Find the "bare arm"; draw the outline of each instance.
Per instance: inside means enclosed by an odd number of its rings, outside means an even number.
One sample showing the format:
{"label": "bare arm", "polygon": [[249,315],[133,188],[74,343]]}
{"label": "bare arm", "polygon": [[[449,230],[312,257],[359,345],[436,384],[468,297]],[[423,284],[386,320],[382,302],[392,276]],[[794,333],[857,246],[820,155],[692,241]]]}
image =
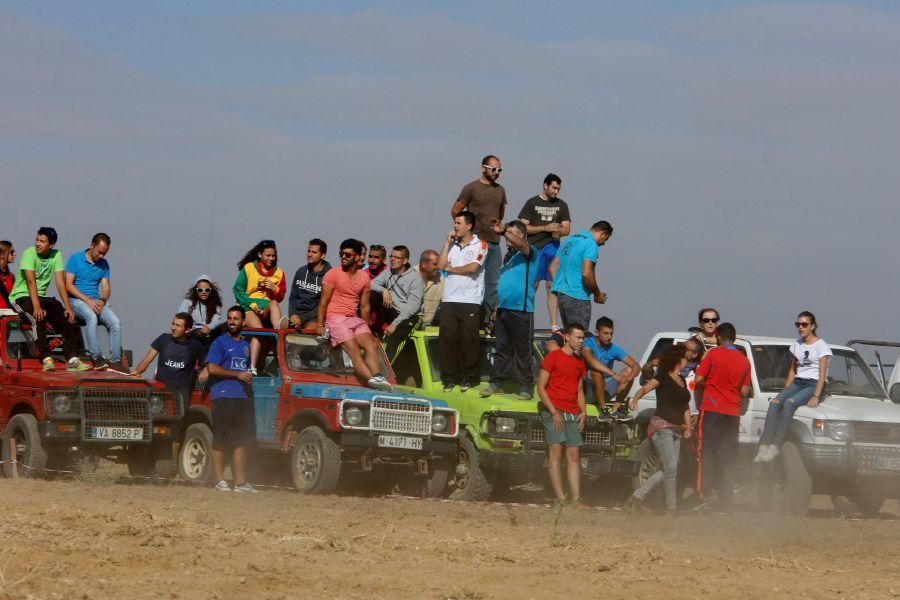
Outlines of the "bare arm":
{"label": "bare arm", "polygon": [[590,371],[598,371],[606,376],[615,377],[615,372],[593,356],[591,350],[586,347],[582,349],[582,356]]}
{"label": "bare arm", "polygon": [[22,272],[26,282],[29,296],[33,309],[33,315],[36,321],[42,321],[45,315],[40,303],[39,297],[37,292],[35,272],[31,270],[24,270],[23,268]]}
{"label": "bare arm", "polygon": [[660,359],[654,358],[649,361],[642,367],[641,372],[643,376],[649,379],[653,377],[656,368]]}
{"label": "bare arm", "polygon": [[69,323],[75,323],[75,316],[69,301],[69,296],[66,289],[65,275],[64,271],[57,271],[54,275],[54,280],[64,308],[64,313]]}
{"label": "bare arm", "polygon": [[111,296],[111,286],[109,278],[102,278],[100,285],[100,300],[106,304]]}
{"label": "bare arm", "polygon": [[594,295],[602,294],[602,293],[597,284],[595,274],[595,263],[589,260],[582,260],[582,281],[584,288]]}
{"label": "bare arm", "polygon": [[630,405],[630,410],[634,411],[636,408],[639,400],[645,396],[648,393],[656,389],[659,385],[659,381],[655,378],[649,380],[645,385],[641,387],[632,399]]}
{"label": "bare arm", "polygon": [[566,236],[570,234],[571,225],[571,221],[562,221],[560,224],[560,228],[559,232],[562,236]]}
{"label": "bare arm", "polygon": [[584,390],[584,386],[579,383],[577,387],[578,390],[577,395],[577,402],[579,409],[578,419],[579,427],[579,431],[583,431],[586,423],[586,403]]}
{"label": "bare arm", "polygon": [[829,356],[824,356],[819,359],[819,378],[817,382],[814,394],[808,402],[807,406],[814,407],[818,406],[822,394],[827,380],[827,373],[829,360]]}
{"label": "bare arm", "polygon": [[[795,377],[797,364],[796,357],[792,357],[791,362],[787,376],[785,381],[784,388],[786,388],[791,385]],[[820,376],[820,380],[822,379]]]}
{"label": "bare arm", "polygon": [[623,362],[628,366],[630,370],[626,377],[627,377],[626,381],[630,381],[636,378],[641,371],[640,365],[632,356],[627,355]]}
{"label": "bare arm", "polygon": [[368,323],[370,319],[371,313],[370,294],[365,292],[360,296],[360,316],[362,320]]}
{"label": "bare arm", "polygon": [[149,367],[150,363],[157,357],[158,351],[151,347],[146,354],[142,360],[131,370],[131,374],[137,376],[143,374],[145,370]]}
{"label": "bare arm", "polygon": [[451,215],[451,218],[454,218],[461,212],[466,208],[466,202],[462,198],[458,198],[452,206],[450,211]]}
{"label": "bare arm", "polygon": [[333,293],[334,288],[323,284],[318,310],[317,321],[317,330],[319,335],[323,335],[325,327],[325,319],[329,303]]}

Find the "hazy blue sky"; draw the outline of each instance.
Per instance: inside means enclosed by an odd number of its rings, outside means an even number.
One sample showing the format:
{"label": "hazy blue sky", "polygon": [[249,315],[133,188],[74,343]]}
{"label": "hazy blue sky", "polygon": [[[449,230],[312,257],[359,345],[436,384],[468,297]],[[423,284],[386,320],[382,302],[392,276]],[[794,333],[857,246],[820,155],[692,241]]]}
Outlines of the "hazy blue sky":
{"label": "hazy blue sky", "polygon": [[[260,238],[275,238],[288,277],[304,259],[307,239],[322,236],[334,247],[351,235],[372,243],[438,247],[450,224],[448,211],[460,188],[477,176],[481,155],[499,154],[512,214],[535,192],[548,171],[558,172],[578,230],[603,217],[615,225],[615,235],[602,252],[597,274],[610,302],[594,312],[615,318],[619,339],[637,355],[653,331],[692,325],[699,305],[714,305],[744,333],[793,335],[792,320],[801,308],[816,311],[828,341],[859,337],[900,338],[896,316],[900,282],[895,272],[900,182],[900,14],[890,2],[621,2],[453,2],[442,8],[415,2],[0,2],[0,234],[24,250],[38,225],[55,225],[65,254],[84,248],[93,232],[105,230],[112,236],[113,306],[123,320],[125,344],[140,353],[167,322],[195,275],[208,271],[230,295],[237,259]],[[546,324],[543,298],[537,312]]]}

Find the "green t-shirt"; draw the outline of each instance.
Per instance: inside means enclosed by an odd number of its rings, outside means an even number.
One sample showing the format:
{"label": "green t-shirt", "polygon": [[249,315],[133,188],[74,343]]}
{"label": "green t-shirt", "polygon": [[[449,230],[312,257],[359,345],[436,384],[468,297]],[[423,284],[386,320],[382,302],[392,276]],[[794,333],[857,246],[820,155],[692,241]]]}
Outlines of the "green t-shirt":
{"label": "green t-shirt", "polygon": [[63,257],[61,251],[52,249],[46,258],[39,257],[33,245],[24,251],[20,261],[19,274],[9,297],[12,301],[28,296],[28,287],[24,274],[25,270],[34,271],[38,296],[45,297],[48,287],[53,280],[56,272],[64,271]]}

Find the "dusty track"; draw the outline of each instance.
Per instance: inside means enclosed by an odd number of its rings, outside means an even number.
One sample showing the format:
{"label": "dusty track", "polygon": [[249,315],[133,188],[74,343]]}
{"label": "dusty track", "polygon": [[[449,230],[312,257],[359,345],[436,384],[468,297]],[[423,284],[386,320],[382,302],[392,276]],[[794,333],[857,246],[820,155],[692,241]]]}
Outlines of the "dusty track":
{"label": "dusty track", "polygon": [[777,518],[746,512],[731,516],[687,516],[668,521],[652,516],[637,517],[619,512],[563,511],[555,525],[556,513],[551,509],[384,498],[310,497],[273,489],[256,495],[227,494],[191,487],[124,483],[112,477],[93,476],[80,481],[0,480],[4,517],[1,523],[0,598],[234,598],[552,598],[624,597],[709,598],[882,598],[900,596],[900,525],[896,500],[887,502],[881,519],[860,521],[835,518],[825,509],[808,518]]}

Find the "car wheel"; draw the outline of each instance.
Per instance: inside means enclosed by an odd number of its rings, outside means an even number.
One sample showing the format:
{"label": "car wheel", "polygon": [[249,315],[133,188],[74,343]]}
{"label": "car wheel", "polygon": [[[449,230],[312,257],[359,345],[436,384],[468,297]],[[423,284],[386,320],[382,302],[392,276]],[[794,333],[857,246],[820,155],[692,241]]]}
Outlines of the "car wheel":
{"label": "car wheel", "polygon": [[47,464],[48,456],[41,443],[36,418],[30,414],[18,414],[10,419],[4,432],[2,453],[4,474],[8,477],[12,477],[14,465],[10,461],[15,460],[18,464],[16,470],[19,476],[32,478],[40,475]]}
{"label": "car wheel", "polygon": [[446,459],[436,459],[431,462],[429,475],[425,476],[421,475],[414,475],[406,477],[400,482],[399,489],[405,495],[427,498],[437,498],[442,497],[445,491],[449,480],[451,467]]}
{"label": "car wheel", "polygon": [[884,502],[888,495],[883,484],[876,479],[868,478],[863,478],[858,481],[856,486],[852,493],[848,495],[848,499],[859,508],[860,512],[866,516],[870,517],[875,516],[879,513]]}
{"label": "car wheel", "polygon": [[765,508],[774,508],[785,513],[802,515],[807,512],[812,492],[812,480],[803,462],[801,454],[797,445],[791,442],[785,442],[782,447],[779,457],[772,463],[767,472],[763,473],[760,480],[759,497],[761,505]]}
{"label": "car wheel", "polygon": [[212,432],[207,424],[201,422],[190,425],[187,429],[181,444],[178,456],[178,471],[181,479],[200,485],[208,484],[212,477]]}
{"label": "car wheel", "polygon": [[455,500],[472,501],[481,501],[489,497],[492,487],[480,467],[479,457],[477,448],[469,436],[465,435],[460,438],[457,463],[454,476],[455,490],[451,493],[450,498]]}
{"label": "car wheel", "polygon": [[297,491],[308,493],[326,493],[332,491],[336,486],[341,472],[341,453],[339,447],[325,433],[322,429],[316,426],[309,426],[299,434],[291,452],[291,469],[293,482]]}
{"label": "car wheel", "polygon": [[171,458],[171,446],[157,447],[141,447],[129,449],[125,459],[130,476],[144,478],[169,480],[174,478],[177,473],[176,461]]}

